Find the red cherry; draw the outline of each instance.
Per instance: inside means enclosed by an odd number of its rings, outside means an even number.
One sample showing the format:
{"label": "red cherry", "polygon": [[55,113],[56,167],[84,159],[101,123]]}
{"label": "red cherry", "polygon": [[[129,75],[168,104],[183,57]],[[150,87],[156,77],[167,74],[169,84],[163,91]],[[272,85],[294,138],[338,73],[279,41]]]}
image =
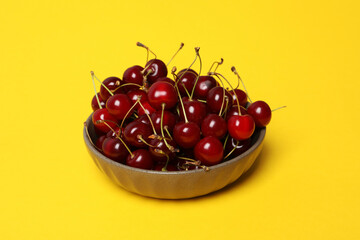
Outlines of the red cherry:
{"label": "red cherry", "polygon": [[221,108],[223,104],[223,110],[221,111],[226,111],[226,109],[229,109],[233,104],[233,102],[231,94],[227,91],[225,89],[225,95],[228,100],[228,107],[226,108],[226,99],[224,99],[224,105],[223,103],[224,89],[221,87],[215,87],[210,90],[209,91],[207,97],[207,104],[210,109],[213,113],[219,113],[221,109]]}
{"label": "red cherry", "polygon": [[124,163],[127,156],[129,154],[124,144],[117,138],[106,138],[103,143],[102,148],[104,155],[113,160],[117,162]]}
{"label": "red cherry", "polygon": [[207,76],[209,75],[205,76],[200,76],[195,86],[194,92],[194,96],[198,99],[203,99],[204,101],[207,97],[207,95],[210,90],[218,85],[217,81],[211,76]]}
{"label": "red cherry", "polygon": [[[126,69],[123,75],[123,80],[124,84],[129,83],[131,83],[136,84],[141,86],[143,85],[144,77],[142,72],[144,68],[140,66],[136,65],[127,69]],[[140,87],[138,87],[133,85],[123,86],[124,91],[127,92],[133,89],[136,89]]]}
{"label": "red cherry", "polygon": [[211,136],[207,136],[199,141],[196,145],[194,150],[195,158],[200,161],[201,161],[202,164],[209,166],[217,164],[221,162],[223,158],[223,146],[221,142],[216,138]]}
{"label": "red cherry", "polygon": [[139,105],[138,104],[137,111],[138,115],[141,116],[148,114],[149,115],[156,111],[157,110],[153,108],[148,101],[144,102],[141,102],[143,107],[143,108]]}
{"label": "red cherry", "polygon": [[135,121],[130,123],[124,128],[124,130],[123,135],[125,140],[131,145],[135,147],[142,148],[148,147],[147,146],[140,138],[140,137],[146,141],[147,142],[149,141],[148,137],[152,134],[152,130],[150,126],[140,122]]}
{"label": "red cherry", "polygon": [[269,106],[266,102],[262,101],[258,101],[251,103],[249,107],[247,109],[248,114],[252,116],[254,120],[257,127],[264,127],[268,125],[270,121],[272,116],[272,112]]}
{"label": "red cherry", "polygon": [[153,108],[158,110],[162,109],[162,104],[164,103],[165,104],[165,108],[166,110],[170,109],[176,105],[178,100],[178,96],[174,86],[166,82],[160,81],[162,82],[157,82],[152,85],[151,86],[148,91],[148,100],[151,105]]}
{"label": "red cherry", "polygon": [[[185,111],[188,121],[193,122],[194,122],[200,126],[207,113],[206,105],[203,103],[196,100],[187,100],[189,99],[184,97],[182,100],[183,100],[183,103]],[[180,116],[183,121],[184,119],[184,113],[181,108],[180,111]]]}
{"label": "red cherry", "polygon": [[242,140],[247,139],[251,137],[255,129],[255,124],[253,118],[249,115],[240,115],[242,116],[237,115],[239,116],[234,116],[230,117],[227,123],[228,129],[230,136],[237,140]]}
{"label": "red cherry", "polygon": [[98,138],[95,143],[95,145],[98,149],[102,151],[102,145],[104,141],[107,137],[106,135],[102,135],[99,137]]}
{"label": "red cherry", "polygon": [[[107,120],[107,124],[112,128],[115,128],[116,126],[117,119],[109,113],[107,109],[105,108],[102,109],[99,109],[94,112],[92,116],[92,121],[96,129],[100,130],[101,132],[106,133],[111,130],[107,125],[100,121]],[[101,122],[98,122],[99,121]]]}
{"label": "red cherry", "polygon": [[[160,78],[161,77],[166,77],[168,73],[167,67],[164,62],[158,59],[153,59],[148,61],[145,67],[146,71],[145,70],[145,75],[147,75],[147,79],[150,83],[154,83],[156,79]],[[150,70],[153,71],[149,74],[148,74]]]}
{"label": "red cherry", "polygon": [[[234,91],[230,91],[231,96],[232,94],[233,100],[233,105],[237,105],[238,101],[239,101],[241,106],[246,107],[247,101],[247,96],[245,92],[240,89],[234,89]],[[235,90],[235,94],[234,92]]]}
{"label": "red cherry", "polygon": [[[107,89],[103,86],[104,84],[110,91],[112,91],[116,89],[121,85],[121,79],[117,77],[108,77],[103,81],[101,86],[100,89],[100,94],[103,100],[106,101],[111,95]],[[112,92],[115,93],[121,93],[122,91],[120,87],[116,92]]]}
{"label": "red cherry", "polygon": [[[163,118],[163,127],[167,126],[168,130],[171,132],[173,129],[176,123],[176,117],[173,113],[168,111],[164,111]],[[151,119],[154,125],[156,131],[159,132],[161,131],[161,119],[162,111],[160,110],[157,111],[151,114]]]}
{"label": "red cherry", "polygon": [[[237,105],[233,105],[229,110],[226,115],[226,121],[228,121],[228,120],[231,116],[235,116],[239,115],[238,108],[238,106]],[[247,114],[247,112],[245,108],[241,106],[240,105],[240,109],[241,115],[243,115]]]}
{"label": "red cherry", "polygon": [[106,107],[110,113],[114,116],[119,120],[122,120],[127,114],[127,118],[131,116],[132,112],[128,113],[131,108],[133,105],[132,101],[131,101],[127,95],[123,94],[116,94],[112,96],[107,100]]}
{"label": "red cherry", "polygon": [[161,81],[170,83],[171,85],[175,86],[175,82],[171,79],[167,77],[163,77],[156,79],[154,82],[154,83],[157,82]]}
{"label": "red cherry", "polygon": [[226,122],[223,118],[216,114],[210,114],[206,116],[202,122],[201,127],[201,129],[203,136],[211,136],[221,139],[224,137],[227,132],[227,126]]}
{"label": "red cherry", "polygon": [[136,122],[141,122],[147,125],[151,126],[150,123],[148,116],[145,114],[144,114],[140,116],[135,120],[133,121]]}
{"label": "red cherry", "polygon": [[[228,157],[227,159],[230,159],[235,157],[243,153],[248,150],[251,146],[251,138],[246,139],[241,141],[235,140],[234,138],[230,137],[229,138],[226,143],[225,148],[225,155],[227,155],[232,151],[233,151]],[[236,148],[235,149],[235,150],[232,149]]]}
{"label": "red cherry", "polygon": [[153,168],[154,162],[152,158],[150,152],[145,149],[139,149],[134,151],[133,150],[132,154],[128,155],[126,159],[126,164],[129,166],[142,169],[147,169],[149,170]]}
{"label": "red cherry", "polygon": [[192,73],[196,78],[198,75],[198,74],[195,70],[191,69],[183,69],[181,70],[176,74],[179,78],[184,72],[188,73]]}
{"label": "red cherry", "polygon": [[108,138],[115,138],[117,136],[121,136],[122,134],[122,130],[121,132],[119,127],[116,127],[112,129],[115,131],[112,131],[112,130],[108,132],[105,136]]}
{"label": "red cherry", "polygon": [[[169,158],[169,160],[172,160],[175,156],[175,152],[170,150],[166,145],[163,139],[155,138],[150,141],[150,145],[154,146],[153,147],[149,147],[149,151],[153,157],[153,159],[157,162],[166,162],[168,158],[167,159],[166,154]],[[173,147],[174,150],[177,149],[177,145],[174,140],[167,139],[167,144],[172,147]]]}
{"label": "red cherry", "polygon": [[[134,105],[138,99],[141,97],[140,101],[143,105],[143,103],[148,101],[147,97],[147,93],[144,91],[139,89],[133,89],[135,90],[130,90],[128,93],[127,91],[127,95],[133,103]],[[139,105],[137,105],[136,108],[141,106]]]}
{"label": "red cherry", "polygon": [[194,85],[195,81],[197,76],[197,74],[195,75],[194,73],[190,72],[186,72],[186,73],[179,75],[176,81],[178,83],[176,83],[180,93],[183,96],[187,96],[186,90],[190,95]]}
{"label": "red cherry", "polygon": [[[94,94],[93,100],[92,98],[91,106],[94,112],[95,111],[97,110],[100,109],[96,96]],[[106,103],[101,97],[99,93],[97,93],[98,98],[101,106],[101,108],[105,108],[106,104]]]}
{"label": "red cherry", "polygon": [[186,122],[188,123],[182,122],[180,122],[175,125],[173,132],[173,136],[176,143],[181,147],[186,149],[187,148],[191,148],[195,146],[200,139],[200,128],[196,123],[192,122]]}

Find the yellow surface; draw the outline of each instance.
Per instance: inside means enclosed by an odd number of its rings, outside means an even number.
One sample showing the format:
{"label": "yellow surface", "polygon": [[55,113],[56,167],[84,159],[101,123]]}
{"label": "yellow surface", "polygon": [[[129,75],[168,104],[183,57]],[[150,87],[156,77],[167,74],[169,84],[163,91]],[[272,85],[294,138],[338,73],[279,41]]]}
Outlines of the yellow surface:
{"label": "yellow surface", "polygon": [[[358,140],[360,116],[359,81],[359,1],[181,1],[40,1],[2,1],[0,11],[0,98],[1,106],[0,129],[1,162],[0,175],[0,239],[360,239],[360,209],[359,176],[360,164]],[[226,63],[218,70],[234,82],[237,78],[228,70],[235,65],[246,83],[252,99],[264,99],[274,108],[286,104],[288,108],[275,112],[267,133],[264,149],[252,174],[226,190],[205,197],[182,201],[168,201],[145,198],[127,192],[111,183],[97,168],[86,151],[82,137],[83,122],[91,112],[90,103],[93,93],[89,71],[94,70],[101,79],[112,75],[120,76],[127,67],[145,62],[145,51],[135,46],[137,40],[149,45],[166,63],[181,42],[187,44],[173,64],[180,68],[188,65],[194,58],[193,47],[199,46],[205,69],[222,56]]]}

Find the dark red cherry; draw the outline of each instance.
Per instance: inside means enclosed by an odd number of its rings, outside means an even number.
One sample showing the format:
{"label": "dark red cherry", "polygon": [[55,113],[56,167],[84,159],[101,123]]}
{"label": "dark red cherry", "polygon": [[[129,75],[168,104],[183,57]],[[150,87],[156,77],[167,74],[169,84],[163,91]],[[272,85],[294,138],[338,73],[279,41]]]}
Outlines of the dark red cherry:
{"label": "dark red cherry", "polygon": [[152,130],[150,126],[140,122],[135,121],[130,123],[124,128],[124,130],[123,135],[125,140],[132,146],[140,148],[144,148],[148,146],[141,140],[141,138],[145,140],[146,142],[150,142],[149,141],[148,137],[152,134]]}
{"label": "dark red cherry", "polygon": [[139,149],[132,152],[132,156],[131,154],[127,156],[126,160],[126,164],[129,166],[142,169],[146,169],[149,170],[153,168],[154,164],[154,162],[152,158],[150,152],[145,149]]}
{"label": "dark red cherry", "polygon": [[106,136],[108,138],[115,138],[117,136],[121,136],[122,132],[119,127],[116,127],[112,129],[115,131],[112,131],[112,130],[107,133]]}
{"label": "dark red cherry", "polygon": [[174,107],[177,103],[178,99],[178,96],[176,90],[172,84],[165,82],[160,81],[162,82],[157,82],[152,85],[151,86],[148,91],[148,100],[151,105],[153,108],[158,110],[162,109],[162,104],[165,103],[165,110],[170,109]]}
{"label": "dark red cherry", "polygon": [[106,135],[102,135],[99,137],[98,138],[95,143],[95,145],[98,149],[102,151],[102,145],[105,139],[107,138]]}
{"label": "dark red cherry", "polygon": [[139,104],[137,107],[137,112],[139,116],[141,116],[147,114],[149,115],[156,111],[157,110],[153,108],[148,101],[144,102],[141,102],[143,107],[143,109]]}
{"label": "dark red cherry", "polygon": [[[94,112],[95,111],[97,110],[100,109],[96,96],[94,94],[93,100],[92,98],[91,106]],[[106,104],[106,102],[102,99],[100,94],[98,92],[97,95],[98,96],[101,107],[101,108],[105,108]]]}
{"label": "dark red cherry", "polygon": [[145,67],[146,70],[144,75],[148,74],[149,70],[153,71],[148,75],[147,75],[147,79],[150,83],[154,83],[156,79],[167,76],[168,72],[166,64],[162,61],[158,59],[153,59],[148,61]]}
{"label": "dark red cherry", "polygon": [[234,116],[230,117],[227,123],[228,129],[230,136],[237,140],[243,140],[247,139],[251,137],[255,129],[255,124],[253,118],[249,115],[243,115],[239,116]]}
{"label": "dark red cherry", "polygon": [[[176,123],[176,117],[172,112],[168,111],[164,111],[163,114],[163,127],[167,126],[168,129],[171,133]],[[161,122],[162,110],[159,110],[151,114],[151,118],[154,125],[156,131],[159,133],[161,132]],[[164,135],[167,136],[167,134]]]}
{"label": "dark red cherry", "polygon": [[[194,99],[192,100],[188,100],[188,98],[182,98],[185,111],[188,121],[193,122],[199,125],[200,126],[203,120],[207,114],[207,109],[205,104],[201,102]],[[184,119],[184,114],[182,108],[180,108],[180,116],[183,121]]]}
{"label": "dark red cherry", "polygon": [[183,69],[179,71],[176,75],[179,77],[181,77],[182,74],[186,72],[187,73],[191,73],[196,76],[197,78],[198,74],[195,70],[191,69]]}
{"label": "dark red cherry", "polygon": [[[144,77],[142,72],[144,68],[140,66],[136,65],[132,67],[131,67],[126,70],[125,71],[123,75],[123,84],[130,83],[136,84],[141,86],[143,85]],[[124,91],[127,92],[130,90],[134,89],[138,89],[139,87],[133,85],[123,86]]]}
{"label": "dark red cherry", "polygon": [[176,83],[180,93],[183,96],[188,96],[186,92],[186,91],[190,94],[191,94],[197,75],[191,72],[187,72],[182,75],[178,75],[177,82],[178,83]]}
{"label": "dark red cherry", "polygon": [[150,145],[154,146],[153,147],[149,147],[149,151],[153,157],[153,159],[157,162],[166,162],[168,158],[167,159],[166,154],[169,158],[169,160],[172,160],[175,156],[175,152],[177,148],[177,145],[174,140],[168,139],[166,139],[168,145],[174,149],[170,150],[166,145],[163,139],[155,138],[150,140]]}
{"label": "dark red cherry", "polygon": [[199,141],[196,145],[194,149],[195,158],[200,161],[201,161],[202,164],[209,166],[217,164],[221,162],[223,158],[223,146],[221,142],[216,138],[211,136],[207,136]]}
{"label": "dark red cherry", "polygon": [[[224,89],[221,87],[215,87],[210,90],[209,91],[207,97],[207,104],[210,109],[213,113],[219,113],[222,105],[223,105],[223,111],[227,110],[226,109],[230,109],[233,104],[233,102],[231,94],[227,91],[225,89],[225,94],[224,105],[223,103]],[[226,99],[228,99],[228,107],[226,108]]]}
{"label": "dark red cherry", "polygon": [[201,129],[203,136],[211,136],[221,139],[224,137],[227,132],[227,126],[226,122],[223,118],[216,114],[210,114],[206,116],[202,122],[201,127]]}
{"label": "dark red cherry", "polygon": [[[102,83],[111,91],[116,94],[117,93],[121,93],[122,91],[122,89],[117,87],[121,86],[121,79],[117,77],[107,77]],[[103,100],[106,101],[111,95],[106,88],[102,85],[101,84],[100,90],[100,94]],[[117,88],[119,89],[115,91],[113,90],[117,89]]]}
{"label": "dark red cherry", "polygon": [[237,105],[238,101],[239,101],[241,106],[246,107],[247,101],[247,96],[245,92],[243,90],[239,89],[234,89],[234,91],[229,91],[233,98],[233,105]]}
{"label": "dark red cherry", "polygon": [[145,114],[144,114],[140,116],[135,120],[133,121],[137,122],[141,122],[147,125],[151,126],[150,123],[150,121],[147,115]]}
{"label": "dark red cherry", "polygon": [[132,109],[130,113],[129,111],[133,105],[133,104],[129,97],[125,94],[116,94],[112,96],[107,100],[106,107],[110,113],[114,116],[119,120],[120,120],[124,119],[127,114],[127,116],[126,118],[130,117],[132,113]]}
{"label": "dark red cherry", "polygon": [[[166,163],[159,163],[155,165],[154,170],[157,171],[163,171],[164,166],[165,168]],[[167,171],[178,171],[177,167],[174,165],[169,163],[165,169]]]}
{"label": "dark red cherry", "polygon": [[269,124],[270,121],[272,116],[272,112],[269,106],[266,102],[262,101],[258,101],[251,103],[249,107],[247,109],[248,114],[252,116],[254,120],[257,127],[264,127]]}
{"label": "dark red cherry", "polygon": [[157,82],[161,81],[170,83],[171,84],[174,86],[175,86],[175,82],[171,79],[167,77],[163,77],[156,79],[154,82],[154,83]]}
{"label": "dark red cherry", "polygon": [[[144,91],[139,89],[135,89],[133,90],[129,90],[131,91],[127,92],[127,95],[133,103],[134,105],[136,101],[137,101],[140,96],[141,98],[140,102],[143,103],[148,101],[147,97],[147,93]],[[139,105],[136,107],[140,107]]]}
{"label": "dark red cherry", "polygon": [[[228,120],[231,116],[235,116],[239,115],[238,109],[237,105],[233,105],[229,110],[226,115],[226,121],[228,121]],[[245,108],[241,106],[240,105],[240,109],[241,115],[243,115],[247,114],[247,112]]]}
{"label": "dark red cherry", "polygon": [[180,122],[175,125],[173,132],[173,136],[176,143],[181,147],[186,149],[187,148],[193,148],[197,143],[200,139],[200,128],[196,123],[192,122],[188,122],[186,123],[184,122]]}
{"label": "dark red cherry", "polygon": [[102,122],[98,122],[98,121],[107,120],[106,122],[111,128],[115,128],[116,126],[117,119],[112,115],[110,114],[106,108],[102,108],[104,109],[99,109],[94,112],[92,116],[92,121],[96,129],[100,130],[101,132],[106,133],[111,130],[107,125]]}
{"label": "dark red cherry", "polygon": [[227,159],[230,159],[235,157],[243,153],[248,150],[251,146],[251,138],[240,141],[233,139],[235,138],[229,137],[229,138],[226,143],[225,148],[225,155],[229,154],[235,147],[235,150],[231,153]]}
{"label": "dark red cherry", "polygon": [[123,143],[117,138],[106,138],[103,143],[102,148],[104,155],[113,160],[117,162],[124,163],[126,158],[129,153]]}
{"label": "dark red cherry", "polygon": [[212,76],[208,76],[208,75],[206,76],[200,76],[195,86],[194,92],[194,96],[198,99],[203,99],[204,101],[207,97],[208,92],[213,88],[217,86],[217,82]]}

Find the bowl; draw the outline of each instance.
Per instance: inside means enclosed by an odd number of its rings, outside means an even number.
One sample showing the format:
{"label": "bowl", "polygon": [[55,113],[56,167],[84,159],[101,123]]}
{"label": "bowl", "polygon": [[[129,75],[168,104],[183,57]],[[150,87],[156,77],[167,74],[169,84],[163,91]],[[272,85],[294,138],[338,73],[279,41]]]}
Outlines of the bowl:
{"label": "bowl", "polygon": [[235,181],[251,167],[262,150],[264,137],[266,132],[266,128],[258,129],[253,133],[251,147],[245,152],[240,155],[219,164],[209,167],[209,171],[205,171],[201,169],[185,171],[171,171],[167,172],[150,170],[145,170],[131,167],[114,161],[106,157],[95,148],[92,143],[96,141],[97,137],[95,131],[90,115],[84,125],[83,134],[86,146],[94,162],[98,168],[116,184],[128,191],[144,196],[162,199],[183,199],[196,197],[208,194],[221,189]]}

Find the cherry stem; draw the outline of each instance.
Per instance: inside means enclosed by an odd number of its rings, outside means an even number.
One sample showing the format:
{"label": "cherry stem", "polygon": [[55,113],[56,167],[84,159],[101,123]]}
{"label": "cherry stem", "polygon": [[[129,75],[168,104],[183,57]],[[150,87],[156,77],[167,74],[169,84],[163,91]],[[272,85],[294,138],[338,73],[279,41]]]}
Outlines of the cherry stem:
{"label": "cherry stem", "polygon": [[155,148],[156,147],[152,145],[147,142],[146,141],[142,136],[143,135],[137,135],[138,140],[139,139],[145,144],[150,147],[151,147]]}
{"label": "cherry stem", "polygon": [[168,135],[171,140],[173,139],[168,129],[168,126],[164,126],[164,128]]}
{"label": "cherry stem", "polygon": [[136,105],[136,104],[140,102],[141,98],[141,95],[139,95],[138,98],[131,108],[130,108],[122,120],[121,124],[119,128],[122,129],[123,123],[124,125],[125,120],[129,114],[133,109]]}
{"label": "cherry stem", "polygon": [[[108,91],[111,96],[112,96],[114,95],[112,91],[108,89],[102,81],[100,81],[94,73],[95,72],[91,71],[91,75],[94,77],[95,77],[96,80]],[[120,81],[117,81],[116,84],[119,85],[120,85]]]}
{"label": "cherry stem", "polygon": [[167,159],[165,164],[163,168],[162,167],[162,171],[169,171],[167,169],[169,161],[170,161],[170,159],[168,155],[168,154],[165,153],[161,150],[159,150],[163,152]]}
{"label": "cherry stem", "polygon": [[226,103],[224,111],[221,115],[221,117],[222,115],[225,120],[227,112],[226,110],[228,107],[229,103],[229,99],[226,97],[225,99]]}
{"label": "cherry stem", "polygon": [[163,127],[163,117],[165,106],[167,104],[163,103],[162,104],[161,120],[160,124],[161,130],[161,132],[164,142],[168,149],[172,151],[173,148],[168,144],[164,134]]}
{"label": "cherry stem", "polygon": [[177,86],[177,82],[183,77],[186,72],[188,72],[188,71],[192,66],[195,62],[198,56],[198,55],[197,51],[198,52],[200,48],[198,46],[196,49],[195,47],[196,55],[196,56],[194,60],[191,64],[182,74],[179,78],[178,77],[176,83],[175,81],[175,86]]}
{"label": "cherry stem", "polygon": [[[147,112],[147,111],[144,107],[140,101],[139,100],[139,104],[140,106],[143,110],[145,114],[149,120],[150,123],[154,134],[157,135],[158,135],[156,131],[153,123],[151,118]],[[140,94],[139,97],[141,96]]]}
{"label": "cherry stem", "polygon": [[91,73],[92,80],[95,93],[96,98],[100,109],[102,109],[102,107],[98,96],[95,84],[94,77],[94,72],[93,71],[89,72]]}
{"label": "cherry stem", "polygon": [[[207,166],[201,165],[201,162],[190,158],[184,157],[177,157],[180,159],[186,160],[185,165],[191,165],[198,166],[202,168],[206,171],[209,171],[209,168]],[[187,170],[188,170],[188,168],[184,168]]]}
{"label": "cherry stem", "polygon": [[224,158],[224,159],[228,158],[236,149],[238,146],[239,142],[238,139],[236,145]]}
{"label": "cherry stem", "polygon": [[233,67],[235,66],[231,67],[231,71],[238,77],[238,82],[239,80],[242,84],[249,100],[251,102],[252,104],[252,102],[251,98],[250,98],[247,90],[245,86],[243,81],[242,80],[235,67]]}
{"label": "cherry stem", "polygon": [[149,49],[150,48],[145,45],[139,42],[136,43],[137,46],[145,48],[146,50],[152,53],[155,57],[155,60],[157,58],[156,54],[152,51]]}
{"label": "cherry stem", "polygon": [[181,43],[179,48],[176,52],[172,57],[169,62],[168,62],[166,66],[168,66],[172,61],[181,49],[183,48],[184,44],[185,43]]}
{"label": "cherry stem", "polygon": [[[131,156],[132,159],[134,156],[133,154],[127,145],[120,137],[113,128],[112,129],[110,125],[105,122],[107,121],[102,120],[98,120],[98,121],[103,123],[113,131],[116,136],[116,138],[120,140],[123,144]],[[121,129],[120,127],[120,131],[121,133]]]}
{"label": "cherry stem", "polygon": [[219,65],[223,64],[223,58],[221,58],[221,60],[219,62],[215,61],[211,66],[208,72],[211,72],[212,69],[215,64],[217,64],[217,65],[213,72],[215,72],[219,66]]}
{"label": "cherry stem", "polygon": [[224,142],[223,147],[224,150],[226,147],[227,142],[229,137],[229,134],[227,134],[227,135]]}
{"label": "cherry stem", "polygon": [[144,87],[143,86],[133,83],[126,83],[122,85],[113,90],[115,92],[122,87],[131,85],[132,86],[136,86],[140,88]]}
{"label": "cherry stem", "polygon": [[273,112],[283,108],[286,108],[288,106],[282,106],[271,110],[271,112]]}
{"label": "cherry stem", "polygon": [[176,73],[175,73],[177,69],[176,66],[174,66],[171,71],[172,76],[173,74],[174,79],[177,79],[177,77]]}
{"label": "cherry stem", "polygon": [[190,99],[191,101],[194,93],[195,87],[201,74],[202,68],[202,62],[199,52],[200,48],[195,48],[196,53],[199,58],[200,65],[200,69],[196,79],[193,87],[192,90],[190,97]]}
{"label": "cherry stem", "polygon": [[98,148],[93,142],[91,138],[88,130],[88,126],[86,122],[84,122],[85,131],[88,138],[90,142],[97,150],[101,151],[103,149]]}

